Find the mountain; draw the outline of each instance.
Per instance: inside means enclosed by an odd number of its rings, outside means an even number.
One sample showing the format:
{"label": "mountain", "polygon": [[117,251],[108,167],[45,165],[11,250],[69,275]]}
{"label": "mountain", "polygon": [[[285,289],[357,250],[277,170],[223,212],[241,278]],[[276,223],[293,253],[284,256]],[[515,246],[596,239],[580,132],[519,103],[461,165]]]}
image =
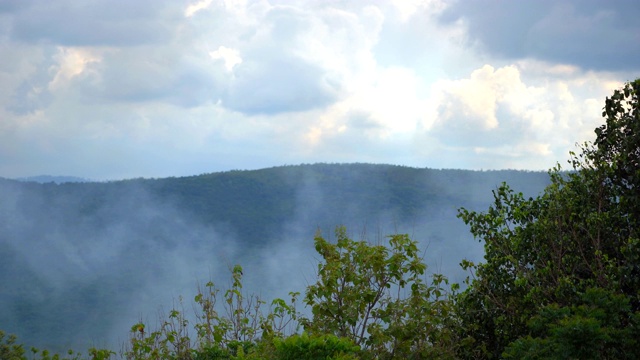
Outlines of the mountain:
{"label": "mountain", "polygon": [[548,183],[548,175],[544,172],[441,170],[367,164],[315,164],[271,168],[251,171],[231,171],[176,178],[140,179],[105,182],[22,182],[0,178],[0,260],[0,282],[4,285],[0,297],[0,329],[16,334],[28,345],[82,349],[90,345],[118,348],[117,344],[125,340],[131,325],[140,320],[155,322],[158,309],[174,307],[183,295],[186,309],[198,283],[211,279],[225,287],[231,265],[240,263],[244,268],[246,289],[269,299],[286,296],[289,291],[302,291],[315,278],[316,260],[312,239],[317,230],[329,237],[336,225],[346,225],[355,238],[381,242],[388,233],[407,233],[420,242],[431,272],[441,272],[458,281],[463,275],[458,265],[463,258],[478,261],[482,259],[482,244],[472,239],[463,223],[456,218],[457,208],[486,209],[492,200],[491,191],[504,181],[528,196],[536,196]]}
{"label": "mountain", "polygon": [[28,182],[47,183],[55,183],[59,184],[64,183],[91,182],[91,180],[83,178],[71,176],[60,176],[42,175],[37,176],[25,177],[18,178],[15,180]]}

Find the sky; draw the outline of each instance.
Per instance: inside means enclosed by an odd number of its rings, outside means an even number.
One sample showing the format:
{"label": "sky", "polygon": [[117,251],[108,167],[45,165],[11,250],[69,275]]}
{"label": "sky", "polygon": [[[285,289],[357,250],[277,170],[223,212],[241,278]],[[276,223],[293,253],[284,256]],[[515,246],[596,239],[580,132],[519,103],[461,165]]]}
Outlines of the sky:
{"label": "sky", "polygon": [[594,139],[593,129],[603,123],[601,112],[606,96],[640,74],[640,6],[636,1],[564,0],[509,1],[399,0],[361,1],[123,0],[0,0],[0,177],[63,175],[102,180],[141,177],[183,176],[237,169],[256,169],[287,164],[367,162],[436,168],[545,170],[566,160],[576,144]]}

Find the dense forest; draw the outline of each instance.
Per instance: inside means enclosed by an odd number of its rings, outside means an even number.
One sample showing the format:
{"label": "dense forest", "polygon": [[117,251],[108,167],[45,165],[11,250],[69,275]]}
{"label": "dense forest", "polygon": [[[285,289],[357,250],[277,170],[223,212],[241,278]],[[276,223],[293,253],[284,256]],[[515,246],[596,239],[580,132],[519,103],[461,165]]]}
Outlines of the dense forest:
{"label": "dense forest", "polygon": [[226,281],[229,264],[241,263],[258,291],[269,293],[280,286],[286,290],[272,295],[281,296],[307,283],[305,278],[283,278],[286,272],[272,270],[273,264],[286,262],[286,269],[306,270],[306,279],[314,277],[313,238],[317,228],[330,235],[336,225],[344,225],[359,236],[377,240],[384,235],[398,231],[409,233],[425,247],[430,247],[426,258],[438,268],[461,274],[458,264],[464,257],[481,258],[481,246],[475,247],[464,224],[456,218],[456,209],[461,206],[478,209],[489,205],[491,190],[506,181],[534,196],[548,183],[548,174],[541,172],[437,170],[384,165],[356,164],[316,164],[273,168],[251,171],[234,171],[179,178],[143,179],[97,183],[41,183],[4,180],[0,182],[2,201],[0,256],[8,261],[1,263],[0,280],[7,286],[0,296],[0,323],[3,329],[16,334],[32,344],[49,348],[58,345],[78,347],[109,338],[109,346],[126,334],[127,322],[137,321],[140,316],[153,316],[159,307],[170,305],[173,299],[194,292],[196,280]]}
{"label": "dense forest", "polygon": [[[640,80],[635,80],[606,99],[603,115],[607,123],[596,129],[596,140],[571,154],[569,173],[557,167],[548,174],[509,171],[485,172],[422,169],[372,164],[287,166],[256,171],[236,171],[173,179],[140,179],[105,183],[41,184],[3,180],[2,231],[2,280],[8,290],[2,293],[1,325],[27,343],[51,341],[51,346],[73,344],[69,339],[95,340],[86,356],[98,359],[120,356],[133,359],[177,358],[182,359],[320,359],[471,358],[588,359],[640,357],[640,239],[638,232],[640,213],[640,103]],[[194,294],[173,288],[188,297],[174,302],[158,319],[143,318],[153,300],[159,300],[178,279],[203,274],[187,270],[207,268],[213,280],[196,285]],[[2,332],[0,336],[0,356],[24,358],[25,348]],[[104,350],[98,339],[119,327],[127,332],[122,349]],[[140,303],[140,319],[106,323],[127,314]],[[452,270],[460,263],[465,276]],[[216,276],[225,272],[227,283]],[[48,352],[34,354],[47,359]],[[83,357],[69,352],[68,358]]]}

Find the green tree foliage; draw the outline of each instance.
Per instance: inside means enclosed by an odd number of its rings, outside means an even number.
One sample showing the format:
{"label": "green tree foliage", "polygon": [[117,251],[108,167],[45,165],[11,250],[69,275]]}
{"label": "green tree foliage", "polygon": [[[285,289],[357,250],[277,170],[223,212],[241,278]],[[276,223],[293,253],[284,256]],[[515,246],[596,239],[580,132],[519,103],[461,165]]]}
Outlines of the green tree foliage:
{"label": "green tree foliage", "polygon": [[222,359],[267,358],[267,354],[273,353],[273,339],[284,337],[297,329],[295,325],[297,316],[295,304],[298,293],[291,293],[292,298],[290,303],[276,298],[265,312],[266,303],[259,296],[244,294],[242,281],[243,273],[241,266],[237,265],[232,268],[232,285],[220,296],[220,290],[211,281],[200,289],[194,299],[196,305],[195,322],[193,326],[197,335],[193,337],[188,336],[191,326],[186,318],[183,310],[172,309],[167,319],[162,321],[160,327],[154,331],[147,331],[144,323],[135,324],[131,329],[130,340],[124,354],[127,359]]}
{"label": "green tree foliage", "polygon": [[2,331],[0,331],[0,359],[14,360],[15,359],[23,359],[25,353],[24,349],[22,345],[17,343],[16,335],[7,335]]}
{"label": "green tree foliage", "polygon": [[[129,341],[120,355],[127,359],[203,359],[334,359],[448,358],[453,357],[453,333],[448,325],[452,309],[449,293],[445,289],[448,280],[440,275],[434,275],[429,285],[425,279],[426,266],[422,261],[416,242],[405,235],[390,236],[388,245],[372,245],[364,241],[353,241],[347,237],[345,228],[341,227],[336,230],[337,241],[334,245],[318,235],[315,240],[316,249],[324,260],[319,266],[319,283],[308,287],[304,302],[312,308],[313,319],[300,319],[307,332],[298,333],[300,316],[295,309],[298,293],[291,293],[291,302],[276,298],[269,306],[259,297],[243,292],[242,269],[238,264],[231,271],[233,285],[223,293],[211,282],[200,288],[194,300],[196,306],[195,323],[190,324],[182,308],[172,309],[156,330],[141,322],[131,326]],[[22,346],[15,343],[15,337],[9,337],[0,350],[20,360],[24,359]],[[110,351],[90,349],[91,359],[106,359],[114,354]],[[49,359],[47,352],[42,352],[42,360]],[[190,336],[190,330],[195,330],[196,336]],[[82,359],[79,354],[74,359]]]}
{"label": "green tree foliage", "polygon": [[284,360],[345,360],[358,359],[358,355],[360,348],[347,338],[340,338],[334,335],[329,335],[309,336],[306,332],[300,335],[296,334],[286,338],[274,338],[274,345],[275,349],[273,359]]}
{"label": "green tree foliage", "polygon": [[459,216],[469,225],[474,236],[485,242],[485,262],[481,264],[464,263],[473,273],[468,289],[458,297],[457,308],[462,324],[460,332],[468,345],[462,353],[464,357],[498,358],[502,355],[513,358],[640,358],[640,347],[634,339],[639,338],[640,284],[640,241],[638,231],[640,208],[640,114],[638,103],[640,80],[636,80],[607,98],[603,114],[607,123],[596,130],[597,138],[594,143],[583,145],[581,155],[572,154],[572,172],[564,173],[557,167],[550,172],[551,183],[539,197],[527,199],[504,184],[494,192],[494,204],[484,213],[461,210]]}
{"label": "green tree foliage", "polygon": [[47,350],[40,350],[34,347],[30,348],[30,356],[27,356],[27,352],[22,344],[18,343],[16,335],[7,335],[2,331],[0,331],[0,360],[7,360],[78,360],[82,359],[101,360],[108,360],[116,353],[106,349],[89,348],[88,357],[83,356],[81,353],[77,353],[72,350],[68,350],[65,356],[51,352]]}
{"label": "green tree foliage", "polygon": [[363,348],[363,357],[380,359],[405,357],[410,358],[445,357],[451,349],[452,338],[448,328],[443,325],[450,315],[451,304],[444,288],[448,280],[440,275],[434,275],[430,284],[425,279],[426,266],[423,262],[416,242],[411,240],[407,235],[394,235],[389,238],[389,246],[373,245],[365,241],[354,241],[348,237],[345,228],[341,227],[336,230],[336,243],[328,242],[319,233],[315,239],[315,248],[323,258],[318,267],[318,282],[306,289],[305,303],[311,307],[313,318],[302,321],[306,330],[314,334],[332,334],[352,341]]}
{"label": "green tree foliage", "polygon": [[[571,358],[580,359],[613,359],[636,358],[638,353],[636,347],[639,320],[638,313],[631,313],[628,298],[600,288],[591,288],[581,295],[581,299],[573,305],[561,307],[557,304],[552,304],[541,308],[538,313],[528,323],[529,334],[514,341],[506,349],[503,357],[514,359],[567,359]],[[631,314],[632,319],[626,318]]]}

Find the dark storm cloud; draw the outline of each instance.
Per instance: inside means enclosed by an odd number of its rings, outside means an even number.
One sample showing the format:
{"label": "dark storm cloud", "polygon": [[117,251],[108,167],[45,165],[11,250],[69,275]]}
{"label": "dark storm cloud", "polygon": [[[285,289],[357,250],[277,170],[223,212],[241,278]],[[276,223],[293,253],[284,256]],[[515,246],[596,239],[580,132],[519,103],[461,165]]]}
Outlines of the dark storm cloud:
{"label": "dark storm cloud", "polygon": [[15,40],[33,43],[43,41],[55,44],[69,46],[82,46],[113,45],[122,46],[146,43],[154,43],[170,38],[172,28],[171,23],[179,19],[179,12],[175,12],[175,16],[168,16],[169,12],[165,13],[171,4],[163,1],[119,1],[33,1],[23,4],[9,3],[0,10],[10,14],[10,36]]}
{"label": "dark storm cloud", "polygon": [[586,69],[613,71],[640,69],[640,24],[637,20],[640,16],[640,6],[637,1],[631,0],[601,1],[593,0],[574,2],[565,0],[515,1],[493,1],[458,1],[443,12],[440,21],[448,24],[462,19],[468,28],[468,34],[470,41],[489,53],[510,59],[529,58],[576,65]]}

